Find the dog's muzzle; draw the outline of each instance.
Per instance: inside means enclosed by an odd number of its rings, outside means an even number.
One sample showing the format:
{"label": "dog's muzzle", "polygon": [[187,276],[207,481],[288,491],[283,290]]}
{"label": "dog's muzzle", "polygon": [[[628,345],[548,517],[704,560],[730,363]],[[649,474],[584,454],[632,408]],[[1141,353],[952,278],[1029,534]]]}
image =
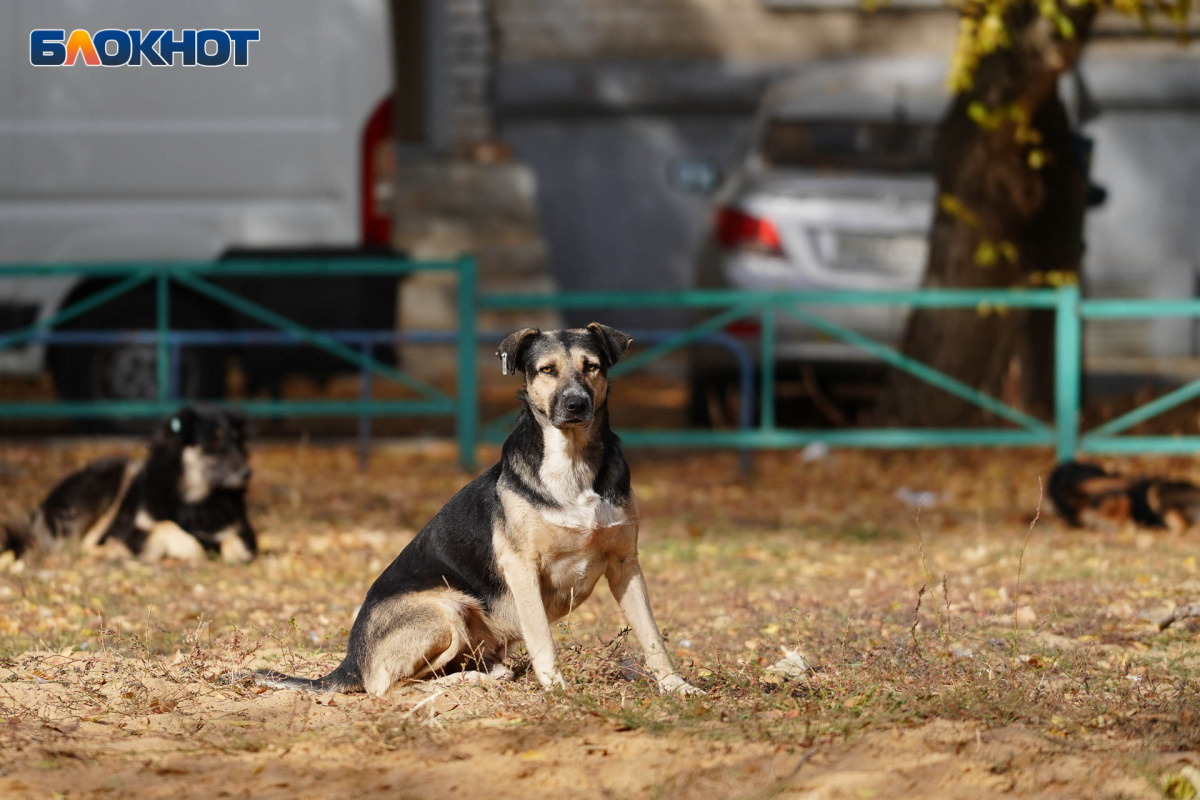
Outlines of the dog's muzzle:
{"label": "dog's muzzle", "polygon": [[247,486],[252,475],[252,469],[247,465],[226,474],[221,482],[224,488],[235,489],[243,488]]}
{"label": "dog's muzzle", "polygon": [[581,388],[572,388],[562,392],[556,400],[551,422],[557,427],[569,427],[589,424],[594,418],[594,408],[592,400],[589,394]]}

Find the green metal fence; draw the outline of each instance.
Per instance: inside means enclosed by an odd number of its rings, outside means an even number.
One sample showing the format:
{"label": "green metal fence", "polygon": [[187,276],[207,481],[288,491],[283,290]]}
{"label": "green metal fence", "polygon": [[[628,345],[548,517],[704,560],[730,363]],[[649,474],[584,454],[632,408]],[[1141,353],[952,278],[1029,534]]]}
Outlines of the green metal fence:
{"label": "green metal fence", "polygon": [[[0,278],[73,276],[114,279],[115,283],[35,324],[0,336],[0,350],[27,342],[80,341],[55,329],[147,283],[155,285],[155,329],[149,332],[157,351],[157,397],[138,401],[0,402],[0,418],[152,417],[170,414],[178,403],[171,393],[171,347],[188,336],[171,328],[170,286],[178,284],[281,333],[352,363],[362,371],[365,389],[359,399],[326,401],[256,400],[236,403],[250,415],[351,416],[447,415],[455,418],[462,465],[473,468],[477,442],[502,442],[512,414],[479,429],[477,318],[481,311],[656,309],[707,313],[703,321],[669,334],[623,361],[612,371],[615,378],[718,334],[733,323],[754,318],[759,324],[757,423],[734,430],[624,430],[621,437],[631,446],[736,448],[742,450],[795,447],[815,442],[847,447],[900,448],[940,446],[1053,446],[1060,459],[1084,453],[1189,452],[1200,450],[1200,436],[1132,436],[1120,434],[1184,402],[1200,397],[1200,380],[1193,381],[1086,433],[1079,432],[1082,326],[1087,320],[1200,316],[1200,300],[1082,300],[1077,286],[1046,289],[772,292],[729,290],[477,294],[475,260],[468,257],[442,262],[418,262],[399,259],[108,264],[0,265]],[[340,341],[336,335],[311,329],[213,282],[222,276],[404,275],[424,271],[453,272],[457,277],[457,392],[451,395]],[[933,309],[1040,309],[1055,313],[1055,419],[1041,421],[855,330],[820,316],[821,307],[882,306]],[[778,427],[775,411],[777,320],[785,316],[990,412],[1001,425],[964,429],[868,428],[801,430]],[[393,381],[415,392],[414,399],[375,400],[368,390],[371,376]]]}
{"label": "green metal fence", "polygon": [[[618,377],[742,319],[757,318],[761,327],[759,363],[759,424],[750,430],[622,430],[622,439],[633,446],[720,447],[747,449],[788,448],[816,442],[853,447],[901,448],[939,446],[1010,446],[1053,445],[1061,457],[1075,452],[1079,397],[1079,330],[1077,323],[1079,296],[1077,287],[1054,289],[1020,290],[965,290],[765,292],[734,290],[705,290],[662,292],[566,292],[553,295],[493,294],[479,297],[480,309],[505,310],[546,308],[601,310],[641,308],[704,310],[713,312],[706,320],[618,364],[612,373]],[[1039,420],[856,331],[821,317],[813,308],[875,305],[941,309],[996,307],[1051,310],[1068,323],[1058,326],[1056,341],[1062,367],[1058,373],[1056,416],[1054,426]],[[782,314],[792,318],[967,401],[1010,423],[1010,427],[990,427],[963,429],[871,428],[804,430],[779,428],[775,421],[776,318]],[[503,439],[506,417],[484,428],[483,439],[495,442]]]}
{"label": "green metal fence", "polygon": [[[178,263],[0,265],[0,278],[109,278],[116,282],[29,326],[0,335],[0,350],[31,342],[53,343],[58,335],[65,344],[80,344],[80,334],[67,338],[56,329],[149,283],[155,285],[155,327],[152,335],[156,346],[157,393],[154,399],[106,401],[0,402],[0,418],[140,418],[165,416],[175,411],[179,401],[171,396],[171,347],[179,333],[171,328],[170,286],[179,285],[286,335],[294,341],[310,345],[359,367],[365,382],[373,376],[402,385],[416,394],[414,399],[375,400],[367,393],[354,401],[250,400],[235,404],[251,416],[357,416],[448,415],[456,419],[463,464],[473,463],[477,435],[476,330],[476,263],[471,256],[450,261],[411,261],[400,259],[243,260],[223,262]],[[313,329],[215,283],[212,279],[227,276],[268,276],[272,277],[350,275],[402,276],[418,272],[448,272],[457,275],[457,335],[458,384],[456,397],[347,345],[331,333]],[[236,331],[209,332],[211,341],[238,341]],[[112,332],[87,332],[98,341]]]}
{"label": "green metal fence", "polygon": [[[1088,453],[1200,453],[1200,436],[1132,436],[1120,434],[1169,410],[1200,396],[1200,380],[1194,380],[1165,394],[1083,434],[1079,442],[1079,449]],[[1101,320],[1179,317],[1200,317],[1200,300],[1188,299],[1177,300],[1161,299],[1105,299],[1086,299],[1079,303],[1078,323],[1088,320]]]}

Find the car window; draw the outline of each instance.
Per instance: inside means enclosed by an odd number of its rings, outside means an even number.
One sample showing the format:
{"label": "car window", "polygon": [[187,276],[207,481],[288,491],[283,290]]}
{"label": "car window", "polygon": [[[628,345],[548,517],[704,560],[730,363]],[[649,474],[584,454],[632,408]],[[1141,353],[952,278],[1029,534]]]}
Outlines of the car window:
{"label": "car window", "polygon": [[908,173],[932,172],[936,125],[904,121],[822,120],[798,120],[778,119],[768,122],[762,148],[762,157],[769,165],[838,171],[862,171]]}

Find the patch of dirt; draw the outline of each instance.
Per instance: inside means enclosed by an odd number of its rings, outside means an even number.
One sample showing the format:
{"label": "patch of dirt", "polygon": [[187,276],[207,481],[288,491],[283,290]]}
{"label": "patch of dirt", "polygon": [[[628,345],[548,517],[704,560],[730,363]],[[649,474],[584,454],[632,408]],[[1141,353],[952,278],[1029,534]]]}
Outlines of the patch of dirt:
{"label": "patch of dirt", "polygon": [[[794,452],[757,455],[755,476],[742,478],[733,454],[633,455],[634,484],[643,516],[642,555],[655,611],[683,674],[709,693],[699,698],[659,697],[642,676],[640,656],[609,593],[603,588],[556,631],[568,693],[543,694],[518,658],[516,682],[474,686],[401,685],[384,698],[265,690],[244,680],[259,665],[316,676],[340,661],[353,615],[371,581],[467,477],[455,467],[452,446],[380,446],[366,474],[357,472],[352,448],[265,444],[256,449],[251,515],[262,532],[263,556],[249,565],[142,564],[60,550],[35,563],[0,563],[0,797],[323,797],[377,792],[402,797],[489,796],[921,798],[944,797],[1161,797],[1163,781],[1200,762],[1200,626],[1192,619],[1158,632],[1155,615],[1200,595],[1194,533],[1178,536],[1126,529],[1084,533],[1062,527],[1038,499],[1052,461],[1042,452],[835,453],[810,463]],[[121,442],[70,442],[0,450],[0,512],[9,518],[31,507],[58,477],[92,457],[134,448]],[[1198,478],[1189,459],[1113,461],[1118,470]],[[805,675],[768,669],[793,647],[815,668]],[[935,502],[919,511],[910,504],[925,495]]]}
{"label": "patch of dirt", "polygon": [[[177,752],[166,739],[145,736],[136,746],[99,758],[85,750],[56,749],[35,765],[13,770],[0,779],[0,791],[11,797],[41,798],[57,794],[90,797],[335,797],[380,792],[407,798],[437,798],[464,794],[500,798],[559,798],[563,796],[709,798],[713,797],[910,798],[971,797],[1077,797],[1081,789],[1098,798],[1161,797],[1144,778],[1129,773],[1111,754],[1058,745],[1020,726],[990,730],[971,723],[932,722],[913,728],[870,733],[856,739],[808,749],[749,742],[734,743],[621,730],[593,720],[564,735],[501,721],[494,725],[461,726],[443,742],[422,741],[366,754],[355,744],[303,741],[282,750]],[[286,723],[291,714],[261,714],[262,725]],[[342,716],[355,717],[355,703]]]}

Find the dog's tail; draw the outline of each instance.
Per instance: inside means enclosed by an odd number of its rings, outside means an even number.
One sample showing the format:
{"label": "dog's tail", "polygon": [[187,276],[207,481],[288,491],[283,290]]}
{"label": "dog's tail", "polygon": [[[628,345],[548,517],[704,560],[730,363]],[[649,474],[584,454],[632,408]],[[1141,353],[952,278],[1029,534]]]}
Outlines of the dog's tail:
{"label": "dog's tail", "polygon": [[255,670],[254,679],[257,684],[276,689],[294,689],[312,692],[357,692],[363,690],[362,680],[344,662],[325,676],[313,679],[290,676],[273,670],[265,669]]}

